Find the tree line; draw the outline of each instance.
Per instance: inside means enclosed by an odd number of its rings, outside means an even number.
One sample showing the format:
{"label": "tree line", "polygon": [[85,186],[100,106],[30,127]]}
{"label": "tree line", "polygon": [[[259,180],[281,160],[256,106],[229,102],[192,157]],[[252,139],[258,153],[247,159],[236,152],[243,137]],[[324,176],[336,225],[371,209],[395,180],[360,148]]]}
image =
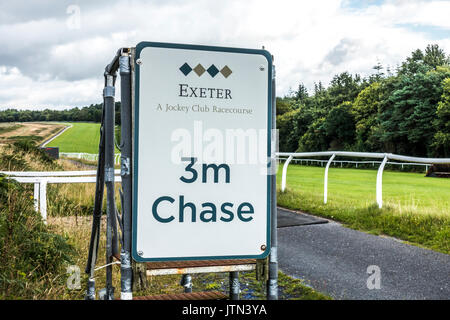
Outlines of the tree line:
{"label": "tree line", "polygon": [[[26,122],[47,121],[70,122],[101,122],[102,112],[102,104],[93,104],[80,108],[77,107],[64,110],[52,110],[48,109],[42,110],[20,110],[12,108],[0,111],[0,122]],[[116,124],[120,124],[120,102],[115,102],[115,120]]]}
{"label": "tree line", "polygon": [[277,127],[279,131],[279,150],[285,152],[301,152],[335,150],[371,152],[384,152],[427,157],[450,157],[450,57],[437,45],[428,45],[424,51],[417,49],[393,71],[385,68],[379,63],[373,67],[375,73],[364,78],[357,74],[353,75],[346,72],[335,75],[326,89],[321,82],[315,83],[314,91],[311,96],[302,82],[297,90],[282,98],[277,98]]}

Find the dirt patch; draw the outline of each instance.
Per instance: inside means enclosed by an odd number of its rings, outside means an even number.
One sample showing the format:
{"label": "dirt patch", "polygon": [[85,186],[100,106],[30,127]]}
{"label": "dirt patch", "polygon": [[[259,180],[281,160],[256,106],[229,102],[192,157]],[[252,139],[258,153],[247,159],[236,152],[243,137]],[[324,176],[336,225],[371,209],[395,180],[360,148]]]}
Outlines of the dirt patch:
{"label": "dirt patch", "polygon": [[33,140],[38,144],[48,139],[55,134],[64,128],[66,125],[58,123],[32,122],[28,122],[24,123],[14,123],[2,124],[2,127],[8,128],[8,130],[3,130],[3,133],[0,129],[0,144],[4,144],[13,143],[22,139],[29,139]]}

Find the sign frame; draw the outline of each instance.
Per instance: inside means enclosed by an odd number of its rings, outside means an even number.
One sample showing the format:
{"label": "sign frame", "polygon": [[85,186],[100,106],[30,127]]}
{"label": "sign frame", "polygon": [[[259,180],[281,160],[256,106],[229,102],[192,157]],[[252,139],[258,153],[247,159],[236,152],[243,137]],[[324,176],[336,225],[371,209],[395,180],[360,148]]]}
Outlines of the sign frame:
{"label": "sign frame", "polygon": [[[238,259],[264,259],[270,254],[271,248],[272,225],[271,221],[273,213],[271,200],[274,192],[271,181],[271,166],[276,164],[272,160],[272,146],[273,98],[273,59],[271,54],[267,50],[253,49],[186,44],[155,42],[150,42],[144,41],[136,45],[132,63],[134,74],[132,77],[134,93],[132,93],[133,107],[133,122],[132,135],[133,143],[132,162],[133,166],[132,173],[132,184],[133,188],[132,203],[132,239],[131,248],[132,258],[137,262],[176,261],[209,260]],[[139,61],[142,50],[149,47],[173,49],[195,50],[244,54],[261,55],[267,59],[268,63],[267,103],[267,159],[270,159],[267,164],[267,199],[266,222],[267,227],[265,249],[261,254],[257,255],[207,256],[150,258],[141,257],[137,251],[137,231],[138,175],[139,169],[138,158],[139,152],[138,148],[139,144],[139,106],[140,66]]]}

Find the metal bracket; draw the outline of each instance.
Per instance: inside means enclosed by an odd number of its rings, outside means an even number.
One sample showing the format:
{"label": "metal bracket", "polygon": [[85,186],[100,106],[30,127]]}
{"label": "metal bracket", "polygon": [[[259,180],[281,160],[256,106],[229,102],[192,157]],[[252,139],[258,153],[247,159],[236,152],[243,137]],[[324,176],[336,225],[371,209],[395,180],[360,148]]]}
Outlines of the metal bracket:
{"label": "metal bracket", "polygon": [[121,157],[121,176],[127,176],[131,174],[130,165],[130,158],[128,157]]}
{"label": "metal bracket", "polygon": [[107,167],[109,168],[105,168],[105,182],[114,182],[114,168],[112,167]]}
{"label": "metal bracket", "polygon": [[115,95],[115,87],[111,86],[107,86],[104,88],[103,95],[105,98],[108,97],[114,97]]}
{"label": "metal bracket", "polygon": [[130,73],[130,62],[129,64],[130,59],[128,55],[124,55],[119,58],[119,69],[121,74],[124,73]]}

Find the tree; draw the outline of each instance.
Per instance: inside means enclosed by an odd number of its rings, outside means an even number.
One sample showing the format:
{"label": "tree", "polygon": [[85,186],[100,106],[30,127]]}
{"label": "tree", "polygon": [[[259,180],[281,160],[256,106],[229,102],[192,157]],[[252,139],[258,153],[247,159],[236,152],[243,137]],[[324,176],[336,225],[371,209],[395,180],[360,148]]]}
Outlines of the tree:
{"label": "tree", "polygon": [[356,97],[360,91],[361,77],[356,74],[354,78],[352,75],[347,72],[344,72],[334,76],[327,91],[331,99],[331,104],[330,108],[339,105],[345,101],[353,101]]}
{"label": "tree", "polygon": [[446,68],[439,68],[435,70],[399,76],[397,81],[395,87],[388,99],[390,106],[389,110],[382,115],[381,122],[381,126],[383,130],[383,134],[381,138],[384,142],[394,146],[394,150],[390,150],[398,153],[415,155],[420,156],[426,156],[431,155],[433,139],[435,132],[433,122],[436,116],[437,104],[440,100],[443,92],[441,84],[446,77],[450,77],[450,69]]}
{"label": "tree", "polygon": [[446,57],[444,50],[439,48],[440,47],[436,44],[432,44],[434,45],[428,45],[426,49],[425,50],[425,55],[423,56],[423,60],[424,64],[425,64],[434,69],[435,69],[439,66],[443,66],[450,63],[450,58]]}
{"label": "tree", "polygon": [[362,151],[378,151],[379,145],[374,134],[379,126],[378,115],[379,107],[382,97],[382,85],[378,82],[374,82],[360,92],[353,103],[351,111],[354,117],[355,125],[356,149]]}
{"label": "tree", "polygon": [[325,125],[326,120],[325,117],[321,117],[315,119],[312,124],[308,126],[307,131],[303,134],[299,140],[297,152],[307,152],[320,151],[327,150],[329,143],[327,137]]}
{"label": "tree", "polygon": [[383,71],[382,73],[383,68],[382,64],[378,61],[376,65],[371,68],[374,70],[376,70],[376,74],[369,77],[369,81],[370,83],[374,82],[379,81],[383,78],[384,74]]}
{"label": "tree", "polygon": [[398,69],[398,75],[413,75],[419,72],[424,72],[428,71],[430,67],[424,64],[423,60],[425,55],[423,53],[419,48],[411,53],[411,56],[406,58],[406,61],[402,63],[400,67]]}
{"label": "tree", "polygon": [[355,122],[354,116],[351,111],[352,109],[352,103],[349,101],[345,101],[338,106],[334,107],[327,116],[324,124],[324,128],[327,136],[327,140],[330,141],[330,148],[335,150],[350,149],[354,142],[355,134]]}
{"label": "tree", "polygon": [[437,118],[434,123],[436,130],[434,137],[433,148],[434,148],[433,153],[434,156],[450,157],[450,78],[447,78],[442,81],[443,87],[443,92],[441,100],[438,105],[436,113]]}
{"label": "tree", "polygon": [[303,83],[300,83],[298,87],[298,89],[295,93],[295,100],[299,101],[300,102],[304,102],[308,97],[308,93],[307,89],[304,85]]}
{"label": "tree", "polygon": [[290,102],[290,99],[288,98],[281,98],[277,97],[276,100],[276,112],[277,116],[280,115],[282,115],[288,112],[293,110],[293,108]]}

